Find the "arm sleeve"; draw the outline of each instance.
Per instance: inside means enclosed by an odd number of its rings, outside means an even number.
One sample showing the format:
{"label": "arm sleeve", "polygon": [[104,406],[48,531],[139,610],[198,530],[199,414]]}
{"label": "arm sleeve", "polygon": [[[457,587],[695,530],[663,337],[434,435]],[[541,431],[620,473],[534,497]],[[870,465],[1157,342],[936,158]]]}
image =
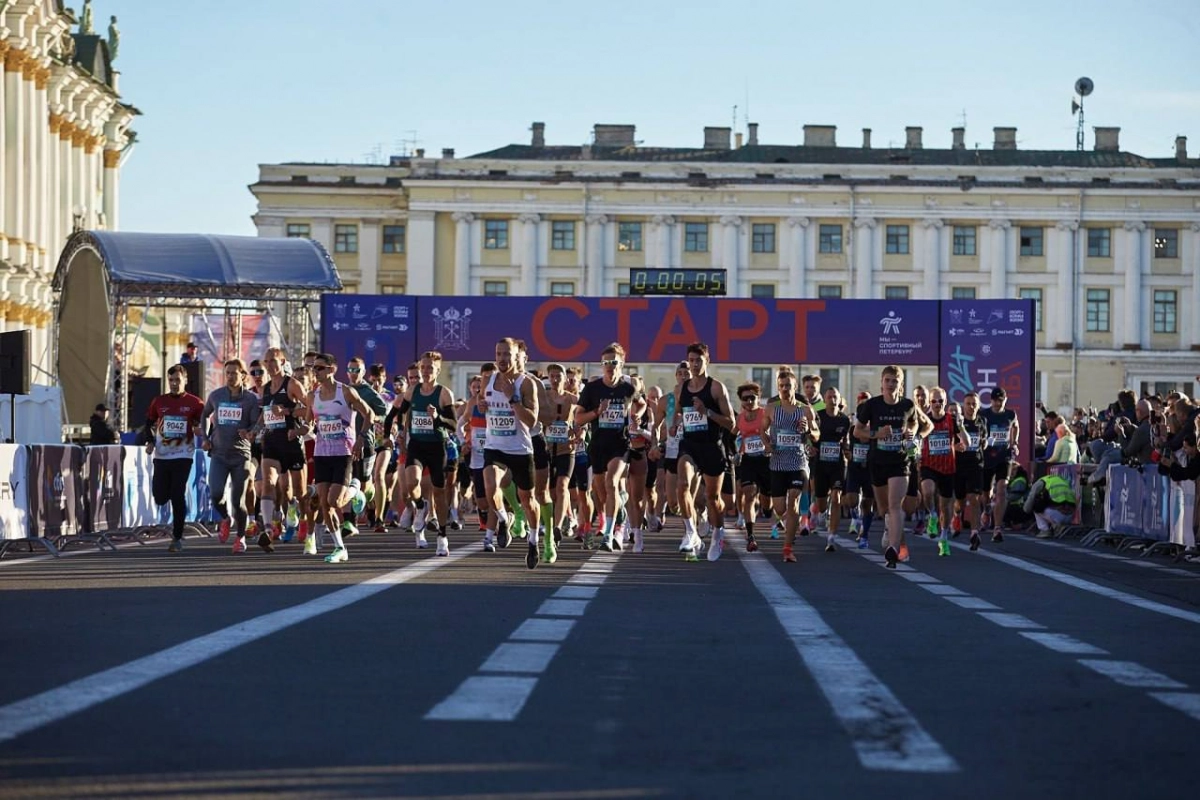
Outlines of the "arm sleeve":
{"label": "arm sleeve", "polygon": [[436,421],[437,425],[453,432],[457,428],[456,421],[453,405],[442,405],[440,408],[440,415]]}
{"label": "arm sleeve", "polygon": [[395,424],[402,419],[402,416],[408,403],[402,403],[400,407],[392,406],[385,418],[383,432],[385,437],[391,437]]}

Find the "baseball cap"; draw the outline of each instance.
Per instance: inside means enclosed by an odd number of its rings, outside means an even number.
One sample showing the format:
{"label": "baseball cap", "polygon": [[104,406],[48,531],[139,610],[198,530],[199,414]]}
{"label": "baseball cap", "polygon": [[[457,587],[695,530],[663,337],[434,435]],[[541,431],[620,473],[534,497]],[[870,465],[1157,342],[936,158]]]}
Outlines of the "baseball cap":
{"label": "baseball cap", "polygon": [[109,411],[110,409],[103,403],[98,403],[95,407],[94,411]]}
{"label": "baseball cap", "polygon": [[1006,394],[1005,390],[1001,387],[996,387],[991,390],[991,397],[994,399],[1006,399]]}

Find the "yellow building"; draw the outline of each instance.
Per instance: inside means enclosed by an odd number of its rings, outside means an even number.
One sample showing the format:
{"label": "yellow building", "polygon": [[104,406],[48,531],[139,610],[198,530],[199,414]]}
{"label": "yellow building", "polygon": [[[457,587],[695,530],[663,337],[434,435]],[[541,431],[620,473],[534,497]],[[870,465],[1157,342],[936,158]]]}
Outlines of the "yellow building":
{"label": "yellow building", "polygon": [[[991,149],[966,148],[964,128],[951,129],[951,148],[925,148],[922,128],[906,128],[903,146],[873,147],[867,129],[860,144],[838,147],[834,126],[805,125],[802,144],[760,145],[756,124],[734,139],[730,128],[704,128],[701,147],[647,147],[638,143],[633,125],[596,125],[590,146],[548,146],[543,123],[534,123],[531,141],[464,158],[453,155],[397,157],[388,165],[263,165],[256,185],[259,235],[308,235],[326,245],[353,290],[424,295],[617,295],[627,293],[631,266],[685,266],[726,268],[731,295],[744,297],[949,298],[1027,297],[1037,300],[1038,395],[1049,407],[1109,403],[1123,385],[1154,392],[1177,386],[1194,395],[1200,367],[1200,160],[1188,158],[1183,136],[1170,157],[1147,158],[1120,150],[1119,128],[1096,128],[1092,151],[1030,151],[1017,148],[1016,128],[996,128]],[[832,363],[801,365],[848,390],[875,389],[876,371]],[[743,365],[718,372],[729,379],[769,377],[771,365]],[[638,366],[656,382],[667,384],[671,368]],[[917,369],[911,383],[935,381],[936,369]]]}
{"label": "yellow building", "polygon": [[76,19],[60,0],[15,0],[0,4],[0,58],[4,71],[0,86],[0,153],[0,330],[32,329],[34,382],[46,382],[52,370],[52,278],[62,246],[74,229],[118,228],[120,166],[136,135],[128,128],[139,111],[121,101],[110,43],[120,41],[114,27],[105,39],[93,32],[88,19],[81,22],[88,29],[72,32]]}

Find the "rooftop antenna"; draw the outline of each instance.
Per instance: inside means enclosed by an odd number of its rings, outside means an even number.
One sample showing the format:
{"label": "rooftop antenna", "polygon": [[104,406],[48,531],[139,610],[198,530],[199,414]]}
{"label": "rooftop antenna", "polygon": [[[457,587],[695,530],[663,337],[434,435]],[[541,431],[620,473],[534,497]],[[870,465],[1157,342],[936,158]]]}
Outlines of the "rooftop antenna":
{"label": "rooftop antenna", "polygon": [[737,131],[738,107],[735,103],[732,110],[732,121],[731,130]]}
{"label": "rooftop antenna", "polygon": [[416,145],[421,143],[418,137],[416,130],[408,130],[403,132],[408,135],[404,138],[396,140],[395,145],[399,151],[400,156],[406,158],[412,157]]}
{"label": "rooftop antenna", "polygon": [[1094,83],[1089,77],[1081,77],[1075,82],[1074,89],[1079,99],[1073,98],[1071,106],[1072,113],[1077,115],[1076,150],[1082,152],[1084,148],[1085,129],[1084,110],[1083,102],[1085,97],[1091,94],[1094,90]]}
{"label": "rooftop antenna", "polygon": [[961,114],[961,124],[965,131],[967,125],[967,112],[964,107]]}

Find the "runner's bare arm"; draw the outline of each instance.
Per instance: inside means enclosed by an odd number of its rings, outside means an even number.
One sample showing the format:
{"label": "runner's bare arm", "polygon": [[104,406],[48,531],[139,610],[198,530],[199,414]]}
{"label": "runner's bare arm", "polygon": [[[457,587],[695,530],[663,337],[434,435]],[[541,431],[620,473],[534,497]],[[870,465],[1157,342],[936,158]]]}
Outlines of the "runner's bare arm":
{"label": "runner's bare arm", "polygon": [[714,380],[712,385],[714,398],[718,406],[718,411],[709,414],[710,418],[722,427],[732,431],[735,425],[735,420],[726,388],[723,382]]}
{"label": "runner's bare arm", "polygon": [[539,411],[538,394],[531,380],[524,380],[521,385],[519,398],[515,398],[510,404],[517,419],[527,426],[531,427],[539,420]]}

